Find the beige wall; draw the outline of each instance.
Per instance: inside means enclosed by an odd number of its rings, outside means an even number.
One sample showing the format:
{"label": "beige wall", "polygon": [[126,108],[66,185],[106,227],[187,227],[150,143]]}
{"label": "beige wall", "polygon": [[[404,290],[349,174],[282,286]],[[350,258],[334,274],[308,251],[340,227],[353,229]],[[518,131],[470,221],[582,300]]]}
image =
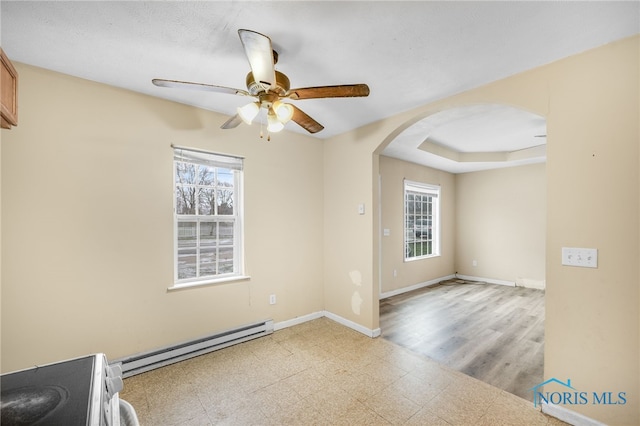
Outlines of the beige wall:
{"label": "beige wall", "polygon": [[[378,212],[375,208],[371,215],[356,216],[356,204],[364,201],[368,206],[377,199],[379,154],[387,143],[404,128],[426,116],[451,107],[481,103],[502,103],[531,111],[547,118],[548,137],[546,240],[545,260],[547,299],[545,358],[545,377],[571,378],[573,383],[591,391],[604,392],[610,389],[627,392],[628,403],[620,406],[580,405],[569,408],[604,422],[615,424],[636,424],[640,421],[639,398],[640,275],[637,265],[639,256],[638,171],[638,89],[639,37],[633,37],[383,120],[325,141],[325,307],[368,328],[377,328],[378,262]],[[560,250],[564,246],[593,246],[599,249],[600,265],[596,271],[561,266]],[[605,189],[596,180],[607,182],[606,204],[596,204],[592,188]],[[581,156],[588,147],[597,148],[600,158],[589,165]],[[358,314],[354,313],[350,304],[356,291],[364,300]],[[362,280],[355,284],[348,273],[355,270],[362,272]],[[604,213],[623,211],[612,220]],[[371,164],[365,163],[372,152]]]}
{"label": "beige wall", "polygon": [[[350,138],[362,142],[350,144],[361,153],[348,152],[350,158],[368,157],[374,140],[382,141],[374,151],[371,168],[351,169],[349,184],[362,190],[344,189],[354,199],[373,196],[378,190],[377,173],[378,155],[389,141],[404,128],[426,116],[451,107],[481,103],[502,103],[531,111],[547,118],[548,136],[546,238],[546,289],[545,378],[572,379],[573,385],[590,392],[627,392],[626,405],[607,406],[590,404],[567,407],[605,423],[634,425],[640,423],[640,356],[639,341],[640,333],[639,208],[639,98],[640,37],[636,36],[517,75],[386,119],[357,130]],[[563,246],[593,247],[599,249],[599,268],[591,269],[562,266],[560,253]],[[373,260],[378,249],[376,242],[363,228],[342,228],[344,233],[339,240],[325,242],[332,258],[338,259],[354,247],[342,248],[338,241],[362,241],[360,249],[367,250],[366,241],[373,241]],[[325,298],[339,300],[347,296],[345,278],[338,283],[325,283]],[[367,282],[376,305],[377,281]],[[375,211],[369,228],[375,233],[377,217]],[[341,212],[333,212],[332,222],[339,223]],[[377,273],[377,264],[363,265],[371,267],[371,277]]]}
{"label": "beige wall", "polygon": [[[454,106],[492,102],[523,108],[546,117],[548,130],[546,260],[546,312],[545,377],[570,378],[574,386],[587,391],[627,392],[627,404],[616,406],[581,405],[570,408],[608,424],[640,424],[640,295],[639,128],[639,37],[633,37],[376,122],[320,143],[301,136],[287,135],[270,143],[277,150],[261,149],[252,129],[237,129],[231,138],[217,129],[221,116],[21,66],[21,126],[2,135],[2,330],[3,370],[34,363],[35,358],[57,359],[75,352],[106,349],[111,358],[267,315],[282,320],[317,310],[323,307],[368,329],[378,328],[378,213],[377,208],[379,153],[397,132],[425,116]],[[261,208],[260,214],[247,219],[247,235],[254,234],[246,249],[251,282],[167,294],[171,265],[170,179],[164,170],[172,167],[167,145],[176,142],[242,155],[276,177],[247,175],[247,203]],[[307,188],[293,213],[285,218],[257,203],[273,199],[263,193],[279,184],[288,191]],[[566,268],[559,263],[561,246],[583,246],[599,248],[599,269]],[[107,309],[95,308],[98,301],[117,310],[113,330],[91,333],[84,324],[89,316],[105,321]],[[265,296],[272,289],[303,295],[269,308]],[[300,245],[301,235],[261,226],[274,221],[306,232],[312,243]],[[294,159],[302,165],[282,180],[282,158]],[[269,272],[275,261],[298,265]],[[142,188],[149,192],[142,202],[133,191]],[[366,215],[357,215],[358,203],[365,203]],[[272,235],[282,239],[270,247]],[[308,226],[309,221],[318,224],[317,232]],[[42,321],[44,312],[55,319]],[[292,184],[291,174],[302,180]],[[300,247],[292,256],[290,246]]]}
{"label": "beige wall", "polygon": [[[377,165],[372,164],[372,154],[378,140],[374,135],[356,131],[329,139],[324,142],[324,227],[324,301],[326,310],[358,325],[371,332],[378,329],[378,302],[377,294],[372,292],[373,283],[377,281],[377,272],[373,266],[377,255],[373,250],[375,237],[373,224],[377,221],[377,199],[375,203],[371,180],[375,174],[377,179]],[[358,212],[359,204],[364,204],[365,212],[362,216]]]}
{"label": "beige wall", "polygon": [[[629,403],[623,407],[581,406],[578,411],[611,424],[640,424],[639,388],[640,372],[638,368],[639,351],[638,330],[640,303],[638,264],[640,258],[638,234],[640,214],[638,193],[639,107],[639,38],[636,37],[559,62],[549,67],[550,110],[548,124],[548,142],[547,279],[545,354],[545,376],[569,377],[575,385],[587,390],[628,391]],[[561,247],[597,247],[599,259],[597,270],[561,266]]]}
{"label": "beige wall", "polygon": [[[381,224],[383,229],[389,229],[389,236],[381,236],[381,294],[387,293],[451,275],[455,273],[456,189],[455,175],[446,172],[425,167],[412,163],[380,155],[379,167],[381,178]],[[408,262],[404,262],[404,237],[403,233],[404,221],[404,179],[441,186],[440,200],[441,226],[441,251],[440,256]]]}
{"label": "beige wall", "polygon": [[[267,318],[282,321],[322,310],[323,178],[321,141],[287,131],[273,136],[271,142],[259,138],[256,127],[242,126],[230,132],[218,129],[227,117],[169,102],[16,63],[20,78],[20,126],[2,133],[2,371],[6,371],[95,352],[105,352],[110,360]],[[245,156],[246,268],[251,280],[186,290],[167,292],[173,278],[172,144]],[[268,305],[268,294],[277,294],[277,305]]]}
{"label": "beige wall", "polygon": [[[391,294],[455,274],[531,286],[545,284],[546,192],[545,164],[540,164],[460,174],[456,175],[380,155],[381,195],[381,227],[389,229],[391,235],[381,237],[381,294]],[[410,262],[404,262],[402,249],[403,245],[403,182],[404,178],[425,183],[441,185],[441,239],[442,245],[441,256]]]}
{"label": "beige wall", "polygon": [[457,190],[456,195],[456,271],[461,275],[491,279],[529,285],[542,284],[545,278],[546,208],[546,181],[544,164],[532,165],[460,174],[456,175]]}

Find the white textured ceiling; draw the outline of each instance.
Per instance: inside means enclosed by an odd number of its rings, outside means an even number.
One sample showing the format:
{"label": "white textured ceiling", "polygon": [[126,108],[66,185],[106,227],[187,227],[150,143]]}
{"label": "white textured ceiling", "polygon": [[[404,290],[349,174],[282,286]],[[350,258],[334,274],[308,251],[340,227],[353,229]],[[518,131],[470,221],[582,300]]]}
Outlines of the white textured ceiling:
{"label": "white textured ceiling", "polygon": [[[279,55],[277,69],[290,77],[292,87],[362,83],[369,84],[371,95],[366,98],[299,100],[295,104],[326,127],[316,137],[327,138],[415,107],[638,33],[640,29],[640,2],[619,2],[455,2],[414,1],[408,2],[274,2],[214,1],[148,2],[134,1],[46,2],[1,0],[1,46],[12,60],[231,115],[247,100],[240,96],[154,87],[151,82],[152,77],[199,82],[243,89],[249,67],[237,33],[240,28],[251,29],[270,36]],[[291,122],[286,130],[305,132]]]}
{"label": "white textured ceiling", "polygon": [[383,155],[425,165],[453,173],[460,173],[544,162],[546,158],[546,121],[543,117],[505,105],[487,104],[453,108],[436,113],[414,123],[399,134],[383,151]]}

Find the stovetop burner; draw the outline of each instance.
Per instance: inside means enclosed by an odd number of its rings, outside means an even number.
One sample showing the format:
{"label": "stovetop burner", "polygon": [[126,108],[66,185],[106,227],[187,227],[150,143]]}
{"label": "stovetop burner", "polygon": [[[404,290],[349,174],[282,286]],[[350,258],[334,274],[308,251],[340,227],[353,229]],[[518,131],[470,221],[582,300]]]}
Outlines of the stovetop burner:
{"label": "stovetop burner", "polygon": [[81,358],[7,374],[0,376],[0,422],[3,426],[42,425],[87,425],[91,394],[92,376],[95,356]]}
{"label": "stovetop burner", "polygon": [[26,426],[35,424],[65,405],[69,397],[69,393],[67,389],[60,386],[52,385],[45,386],[27,386],[2,392],[0,408],[1,417],[0,424],[18,426]]}

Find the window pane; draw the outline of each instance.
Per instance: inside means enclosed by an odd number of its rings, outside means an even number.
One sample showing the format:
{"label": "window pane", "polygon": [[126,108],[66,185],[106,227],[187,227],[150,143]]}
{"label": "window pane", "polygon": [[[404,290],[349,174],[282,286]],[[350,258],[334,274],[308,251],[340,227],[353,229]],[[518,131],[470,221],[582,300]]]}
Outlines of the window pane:
{"label": "window pane", "polygon": [[178,279],[192,278],[196,276],[197,272],[196,265],[197,256],[196,258],[196,248],[192,248],[188,249],[178,249]]}
{"label": "window pane", "polygon": [[178,185],[176,188],[176,213],[181,215],[185,214],[196,215],[196,206],[195,187],[189,187]]}
{"label": "window pane", "polygon": [[215,275],[216,273],[216,249],[212,247],[202,248],[200,252],[200,276]]}
{"label": "window pane", "polygon": [[177,230],[178,230],[178,248],[191,247],[196,247],[197,243],[197,231],[196,233],[197,226],[196,222],[179,222]]}
{"label": "window pane", "polygon": [[187,184],[195,184],[196,166],[192,164],[181,162],[176,162],[176,183]]}
{"label": "window pane", "polygon": [[216,202],[215,197],[215,191],[210,188],[199,188],[198,191],[199,213],[201,215],[215,215],[215,206],[214,208]]}
{"label": "window pane", "polygon": [[234,215],[233,202],[234,193],[233,189],[226,188],[224,189],[218,189],[217,192],[218,214],[221,215]]}
{"label": "window pane", "polygon": [[431,245],[430,242],[426,241],[421,241],[419,244],[419,251],[421,252],[418,254],[422,256],[431,254],[430,245]]}
{"label": "window pane", "polygon": [[218,230],[219,234],[218,238],[221,245],[233,245],[234,241],[234,222],[220,222],[218,225]]}
{"label": "window pane", "polygon": [[233,273],[233,247],[226,247],[224,248],[220,248],[219,252],[218,265],[219,269],[218,273]]}
{"label": "window pane", "polygon": [[233,171],[229,169],[222,168],[218,168],[217,179],[217,185],[223,187],[227,187],[232,188],[234,185],[234,178]]}
{"label": "window pane", "polygon": [[213,185],[215,178],[215,168],[210,166],[198,165],[198,185],[209,186]]}
{"label": "window pane", "polygon": [[200,227],[200,247],[209,247],[217,245],[217,223],[213,222],[201,222]]}
{"label": "window pane", "polygon": [[429,214],[429,206],[430,204],[427,197],[423,197],[422,206],[422,210],[421,212],[424,216],[425,215]]}
{"label": "window pane", "polygon": [[413,215],[415,212],[415,207],[414,198],[413,194],[409,194],[411,193],[407,194],[407,202],[406,200],[407,206],[407,212],[409,215]]}

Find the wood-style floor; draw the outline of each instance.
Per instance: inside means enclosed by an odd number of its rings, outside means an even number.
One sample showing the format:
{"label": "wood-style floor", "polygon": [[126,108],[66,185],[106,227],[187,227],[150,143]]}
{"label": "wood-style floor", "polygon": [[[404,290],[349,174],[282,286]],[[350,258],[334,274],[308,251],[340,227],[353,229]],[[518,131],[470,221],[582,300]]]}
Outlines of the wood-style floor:
{"label": "wood-style floor", "polygon": [[543,381],[544,323],[544,291],[532,289],[458,280],[453,280],[385,299],[380,302],[380,322],[382,337],[418,353],[425,355],[449,367],[528,400],[532,399],[531,388]]}

